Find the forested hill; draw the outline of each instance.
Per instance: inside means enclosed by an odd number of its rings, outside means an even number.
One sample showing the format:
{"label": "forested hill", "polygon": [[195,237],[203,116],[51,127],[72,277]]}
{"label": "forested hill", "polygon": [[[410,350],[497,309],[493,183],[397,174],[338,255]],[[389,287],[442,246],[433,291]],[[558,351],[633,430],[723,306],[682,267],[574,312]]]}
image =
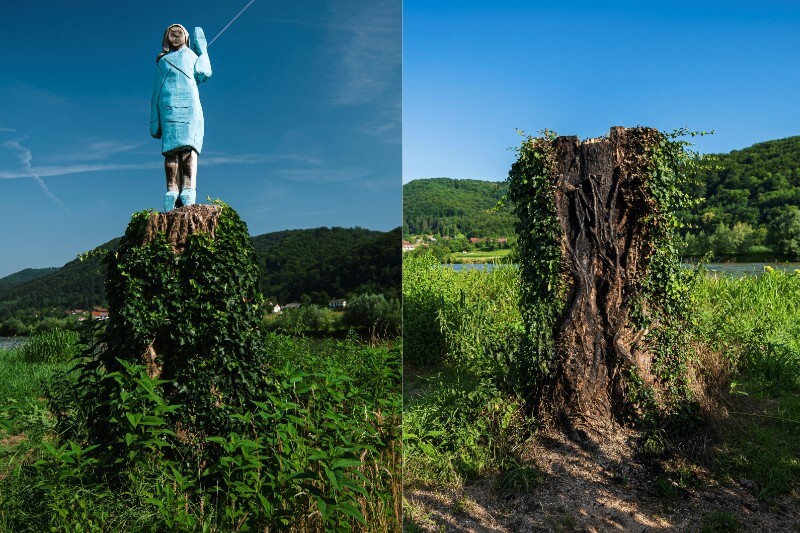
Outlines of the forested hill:
{"label": "forested hill", "polygon": [[403,208],[404,224],[403,231],[404,235],[437,234],[451,236],[462,234],[468,237],[506,237],[513,235],[515,218],[508,204],[496,212],[489,212],[507,191],[506,183],[466,179],[432,178],[411,181],[403,186]]}
{"label": "forested hill", "polygon": [[[91,258],[84,261],[76,259],[42,277],[0,291],[0,318],[6,318],[11,312],[19,310],[38,310],[54,307],[60,309],[74,308],[85,309],[104,303],[105,299],[103,286],[104,278],[102,267],[97,258]],[[120,239],[116,238],[98,247],[102,249],[116,250]]]}
{"label": "forested hill", "polygon": [[700,172],[693,195],[707,199],[690,213],[686,213],[685,220],[693,227],[687,231],[690,248],[698,254],[710,250],[721,256],[746,255],[759,252],[769,257],[781,257],[789,259],[800,259],[800,158],[800,135],[756,144],[744,149],[716,155],[715,167]]}
{"label": "forested hill", "polygon": [[42,277],[54,272],[59,269],[56,267],[51,267],[49,268],[28,268],[0,279],[0,293],[13,287]]}
{"label": "forested hill", "polygon": [[265,296],[282,304],[299,300],[305,295],[313,302],[327,305],[329,298],[339,298],[364,292],[383,294],[388,297],[399,297],[401,273],[400,227],[387,233],[359,228],[324,228],[289,230],[266,234],[252,239],[262,272],[262,288]]}
{"label": "forested hill", "polygon": [[[287,230],[251,237],[262,273],[262,287],[264,295],[275,299],[282,304],[292,301],[307,300],[326,305],[330,298],[341,298],[365,292],[383,294],[389,298],[399,298],[401,278],[401,231],[399,227],[389,232],[374,231],[361,228],[333,228]],[[36,314],[49,313],[55,316],[67,309],[89,309],[93,306],[105,304],[103,268],[95,257],[84,261],[76,259],[42,277],[8,287],[0,292],[0,326],[14,317],[24,321]],[[113,250],[118,246],[119,239],[114,239],[98,248]],[[8,277],[12,281],[28,275],[25,270]]]}

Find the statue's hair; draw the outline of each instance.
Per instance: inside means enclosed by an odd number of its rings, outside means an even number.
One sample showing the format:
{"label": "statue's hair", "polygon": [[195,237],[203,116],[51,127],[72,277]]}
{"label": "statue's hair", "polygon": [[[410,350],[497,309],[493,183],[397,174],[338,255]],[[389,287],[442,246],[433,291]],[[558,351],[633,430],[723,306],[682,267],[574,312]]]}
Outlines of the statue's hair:
{"label": "statue's hair", "polygon": [[184,44],[188,47],[189,45],[189,34],[185,27],[180,24],[172,24],[165,30],[162,41],[162,52],[157,55],[156,62],[170,51],[170,47],[168,39],[169,35],[169,31],[174,27],[179,27],[183,30],[185,38]]}

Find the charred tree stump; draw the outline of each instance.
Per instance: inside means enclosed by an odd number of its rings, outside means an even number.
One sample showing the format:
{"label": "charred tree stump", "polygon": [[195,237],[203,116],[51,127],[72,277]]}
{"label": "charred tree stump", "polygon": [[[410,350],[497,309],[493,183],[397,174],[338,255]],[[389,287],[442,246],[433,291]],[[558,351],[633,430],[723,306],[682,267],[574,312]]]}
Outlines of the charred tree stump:
{"label": "charred tree stump", "polygon": [[[630,401],[626,398],[632,374],[647,387],[657,382],[652,370],[653,351],[648,339],[648,326],[635,320],[634,313],[647,314],[647,300],[637,299],[655,250],[651,228],[658,215],[658,206],[647,183],[654,166],[651,156],[662,135],[654,129],[613,127],[607,137],[580,141],[576,136],[536,140],[543,149],[533,160],[547,160],[540,173],[546,175],[540,194],[551,195],[550,210],[555,214],[553,253],[557,260],[563,304],[544,335],[552,335],[552,352],[547,377],[539,380],[532,394],[535,412],[556,416],[573,428],[586,428],[604,435],[630,413]],[[526,221],[542,214],[532,213],[535,199],[518,210],[524,231]],[[523,258],[523,271],[541,267],[542,263]],[[528,246],[522,246],[522,253],[535,254],[540,245],[532,240]],[[517,179],[518,187],[531,187],[532,178]],[[521,170],[518,162],[511,175],[537,172]],[[528,190],[516,196],[536,196]]]}
{"label": "charred tree stump", "polygon": [[631,323],[632,297],[637,293],[638,283],[644,277],[652,250],[645,224],[651,203],[647,197],[643,177],[647,160],[642,157],[648,143],[653,137],[653,130],[611,128],[609,137],[580,142],[576,137],[558,137],[554,143],[557,178],[555,190],[555,204],[561,232],[561,245],[571,282],[567,297],[566,312],[557,330],[557,341],[562,359],[557,385],[568,411],[587,419],[595,426],[624,411],[626,370],[633,367],[645,381],[652,381],[649,352],[642,343],[647,329],[636,331]]}

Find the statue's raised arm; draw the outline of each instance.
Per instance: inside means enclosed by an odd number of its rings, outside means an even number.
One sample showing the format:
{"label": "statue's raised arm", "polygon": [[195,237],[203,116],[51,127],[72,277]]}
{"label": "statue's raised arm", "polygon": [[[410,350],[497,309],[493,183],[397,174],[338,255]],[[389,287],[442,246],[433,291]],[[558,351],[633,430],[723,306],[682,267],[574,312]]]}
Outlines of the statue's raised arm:
{"label": "statue's raised arm", "polygon": [[194,73],[195,79],[198,84],[203,82],[212,76],[212,71],[209,57],[207,51],[207,42],[203,30],[199,27],[195,27],[193,31],[192,48],[198,58],[195,64]]}
{"label": "statue's raised arm", "polygon": [[202,150],[204,131],[203,113],[197,85],[211,76],[211,66],[204,31],[198,27],[194,28],[191,46],[187,30],[181,24],[173,24],[166,29],[162,42],[162,51],[158,55],[151,104],[150,134],[162,140],[162,153],[165,157],[165,167],[167,190],[164,202],[164,210],[168,211],[175,207],[177,200],[182,205],[195,204],[197,159]]}

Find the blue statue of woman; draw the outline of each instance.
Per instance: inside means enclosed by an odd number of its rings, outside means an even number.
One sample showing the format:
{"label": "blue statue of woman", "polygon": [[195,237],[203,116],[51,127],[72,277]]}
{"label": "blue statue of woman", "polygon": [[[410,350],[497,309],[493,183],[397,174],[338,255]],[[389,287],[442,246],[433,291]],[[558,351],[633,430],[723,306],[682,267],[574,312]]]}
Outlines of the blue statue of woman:
{"label": "blue statue of woman", "polygon": [[202,149],[204,130],[204,119],[199,97],[198,85],[210,77],[212,73],[204,31],[198,27],[194,28],[191,44],[187,30],[181,24],[173,24],[166,29],[162,43],[162,52],[158,55],[151,104],[150,132],[153,137],[162,139],[162,153],[165,157],[165,167],[167,190],[164,202],[164,210],[168,211],[174,208],[178,199],[183,206],[195,204],[197,159]]}

